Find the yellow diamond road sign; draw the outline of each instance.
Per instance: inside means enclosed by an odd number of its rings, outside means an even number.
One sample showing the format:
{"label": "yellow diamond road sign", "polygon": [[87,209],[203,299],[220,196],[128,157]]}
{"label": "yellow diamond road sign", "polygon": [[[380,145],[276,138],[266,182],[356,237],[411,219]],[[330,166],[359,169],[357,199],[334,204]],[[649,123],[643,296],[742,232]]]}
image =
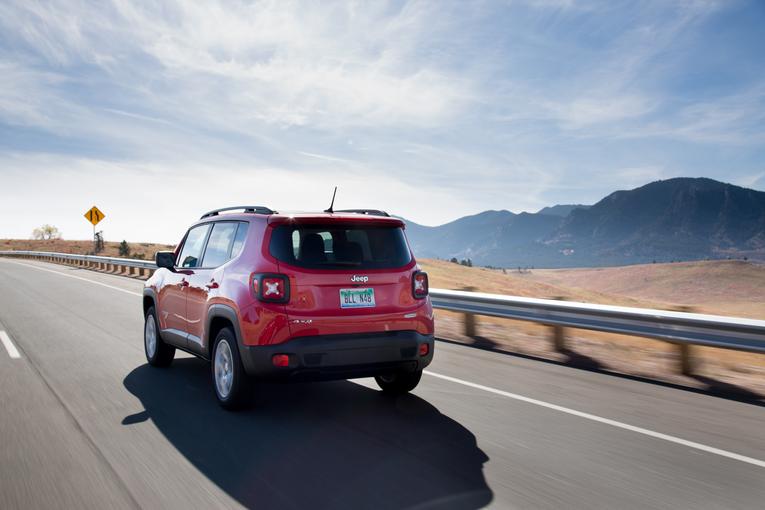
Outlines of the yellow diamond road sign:
{"label": "yellow diamond road sign", "polygon": [[96,206],[94,206],[84,214],[85,218],[89,221],[95,226],[105,217],[104,213],[99,210]]}

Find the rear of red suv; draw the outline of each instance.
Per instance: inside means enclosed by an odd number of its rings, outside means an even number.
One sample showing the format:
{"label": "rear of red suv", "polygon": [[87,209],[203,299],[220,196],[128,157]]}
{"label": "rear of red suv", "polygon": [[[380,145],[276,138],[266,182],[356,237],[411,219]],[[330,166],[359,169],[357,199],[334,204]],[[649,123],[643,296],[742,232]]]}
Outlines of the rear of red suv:
{"label": "rear of red suv", "polygon": [[[247,380],[324,380],[374,376],[385,393],[397,394],[413,390],[433,355],[433,312],[428,296],[428,276],[420,270],[406,240],[403,222],[375,210],[309,214],[259,214],[223,215],[208,221],[248,220],[249,228],[240,253],[224,264],[220,283],[206,298],[205,327],[200,349],[193,353],[212,360],[214,384],[219,401],[226,407],[239,406],[247,392]],[[158,271],[182,271],[182,269],[167,267]],[[163,315],[161,302],[157,315]]]}

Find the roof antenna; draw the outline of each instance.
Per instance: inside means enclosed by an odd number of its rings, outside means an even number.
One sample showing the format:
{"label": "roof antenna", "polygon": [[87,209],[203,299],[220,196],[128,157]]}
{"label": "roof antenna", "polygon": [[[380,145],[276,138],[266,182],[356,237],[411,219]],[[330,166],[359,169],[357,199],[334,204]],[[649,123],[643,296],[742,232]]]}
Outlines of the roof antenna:
{"label": "roof antenna", "polygon": [[337,186],[335,186],[331,203],[328,209],[327,208],[324,212],[328,213],[332,213],[334,212],[333,209],[334,202],[337,189]]}

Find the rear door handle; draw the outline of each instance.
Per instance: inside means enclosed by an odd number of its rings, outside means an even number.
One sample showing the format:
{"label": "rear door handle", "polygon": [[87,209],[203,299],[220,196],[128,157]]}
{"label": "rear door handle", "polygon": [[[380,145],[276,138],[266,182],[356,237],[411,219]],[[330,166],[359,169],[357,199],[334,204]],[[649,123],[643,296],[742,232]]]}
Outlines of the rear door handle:
{"label": "rear door handle", "polygon": [[206,287],[210,290],[219,288],[219,284],[213,280],[211,280],[210,283],[206,284],[205,287]]}
{"label": "rear door handle", "polygon": [[186,280],[184,279],[178,284],[182,287],[187,287],[189,286],[189,282]]}

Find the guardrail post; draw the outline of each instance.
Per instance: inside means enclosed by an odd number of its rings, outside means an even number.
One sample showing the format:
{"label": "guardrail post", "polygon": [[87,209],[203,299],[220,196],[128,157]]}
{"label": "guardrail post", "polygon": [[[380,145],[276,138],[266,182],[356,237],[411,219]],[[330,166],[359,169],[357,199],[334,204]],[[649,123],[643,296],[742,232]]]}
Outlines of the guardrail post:
{"label": "guardrail post", "polygon": [[559,325],[551,325],[552,335],[553,347],[556,352],[564,352],[566,349],[565,328]]}
{"label": "guardrail post", "polygon": [[[676,343],[678,355],[678,367],[682,375],[691,376],[695,371],[695,363],[692,354],[692,345],[685,343]],[[685,305],[674,307],[674,311],[689,313],[693,313],[696,311],[693,307]]]}
{"label": "guardrail post", "polygon": [[[566,340],[565,327],[558,325],[553,325],[549,327],[551,327],[553,348],[556,352],[563,352],[567,350],[566,344]],[[562,296],[559,296],[552,298],[559,301],[564,301],[567,299]]]}
{"label": "guardrail post", "polygon": [[678,348],[679,360],[679,366],[681,374],[688,376],[693,375],[694,371],[694,364],[692,354],[692,348],[690,344],[682,343],[677,344]]}
{"label": "guardrail post", "polygon": [[[463,317],[464,327],[464,334],[468,337],[473,338],[477,336],[476,319],[475,314],[465,312]],[[475,292],[476,288],[471,286],[467,286],[462,288],[462,290],[470,292]]]}

